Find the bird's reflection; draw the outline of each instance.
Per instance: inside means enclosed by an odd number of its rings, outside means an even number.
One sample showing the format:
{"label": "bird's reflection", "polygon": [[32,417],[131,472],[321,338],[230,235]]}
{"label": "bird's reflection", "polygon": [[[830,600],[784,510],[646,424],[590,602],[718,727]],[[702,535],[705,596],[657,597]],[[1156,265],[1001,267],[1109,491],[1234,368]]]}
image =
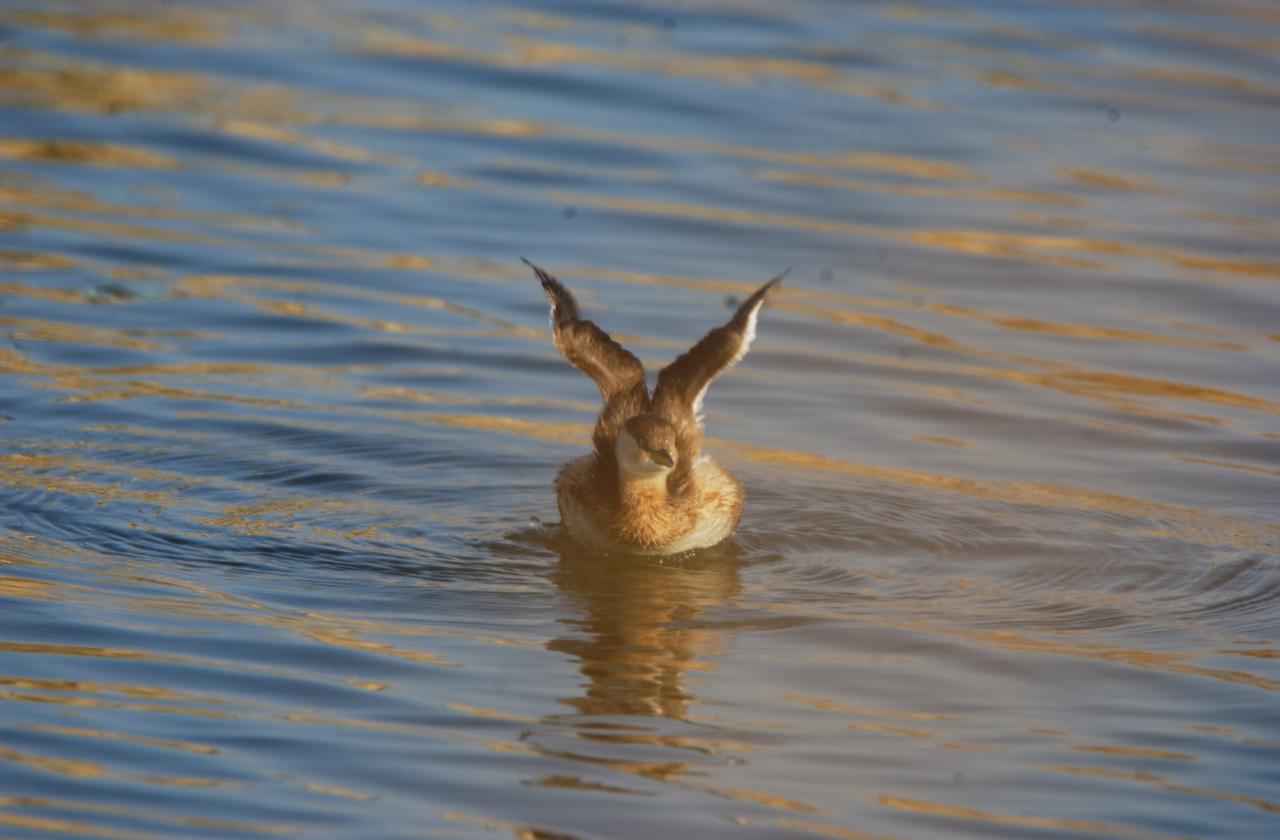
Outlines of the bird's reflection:
{"label": "bird's reflection", "polygon": [[548,648],[577,657],[585,680],[585,693],[563,701],[584,715],[639,715],[685,719],[689,703],[696,698],[688,690],[686,672],[711,669],[708,658],[724,647],[724,632],[696,625],[698,617],[710,608],[723,604],[740,590],[739,551],[731,543],[680,560],[633,557],[607,558],[570,546],[563,547],[554,579],[563,594],[582,608],[581,616],[564,619],[571,631],[549,642]]}

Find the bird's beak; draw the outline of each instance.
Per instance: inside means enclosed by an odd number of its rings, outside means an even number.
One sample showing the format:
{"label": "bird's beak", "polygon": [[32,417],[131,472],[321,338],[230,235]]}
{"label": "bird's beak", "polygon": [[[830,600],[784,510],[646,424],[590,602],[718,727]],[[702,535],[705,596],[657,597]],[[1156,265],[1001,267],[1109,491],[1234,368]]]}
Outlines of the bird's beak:
{"label": "bird's beak", "polygon": [[655,450],[648,453],[650,457],[654,462],[669,468],[674,467],[675,462],[668,450]]}

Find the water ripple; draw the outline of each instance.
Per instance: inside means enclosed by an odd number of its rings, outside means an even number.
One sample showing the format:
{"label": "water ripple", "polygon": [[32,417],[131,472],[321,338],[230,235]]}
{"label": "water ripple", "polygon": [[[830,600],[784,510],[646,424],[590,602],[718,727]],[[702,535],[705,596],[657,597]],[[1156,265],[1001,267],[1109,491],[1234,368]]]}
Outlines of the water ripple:
{"label": "water ripple", "polygon": [[[0,830],[19,836],[724,836],[851,838],[949,835],[1270,836],[1275,819],[1278,561],[1277,247],[1275,13],[1261,3],[997,6],[722,3],[410,8],[397,4],[9,3],[0,15],[0,433]],[[551,484],[558,466],[587,448],[598,394],[551,347],[542,297],[519,256],[547,265],[575,290],[584,311],[657,371],[768,277],[795,266],[763,315],[752,353],[708,395],[706,450],[740,477],[748,497],[742,525],[729,543],[691,556],[634,561],[585,553],[560,531]]]}

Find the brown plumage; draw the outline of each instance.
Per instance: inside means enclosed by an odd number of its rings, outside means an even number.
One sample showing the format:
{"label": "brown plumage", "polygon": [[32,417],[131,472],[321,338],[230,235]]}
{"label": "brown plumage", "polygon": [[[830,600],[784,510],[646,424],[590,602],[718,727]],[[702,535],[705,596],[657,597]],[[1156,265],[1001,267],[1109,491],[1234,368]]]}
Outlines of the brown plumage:
{"label": "brown plumage", "polygon": [[742,358],[753,341],[757,316],[770,290],[784,278],[785,272],[769,281],[742,304],[727,324],[716,328],[661,371],[651,399],[640,361],[591,321],[582,320],[572,294],[551,275],[526,260],[539,279],[550,304],[555,345],[562,355],[598,385],[604,402],[593,432],[594,453],[565,464],[556,479],[557,502],[565,526],[576,540],[590,547],[619,552],[670,554],[710,546],[728,537],[741,519],[743,490],[732,475],[703,454],[702,399],[711,381]]}

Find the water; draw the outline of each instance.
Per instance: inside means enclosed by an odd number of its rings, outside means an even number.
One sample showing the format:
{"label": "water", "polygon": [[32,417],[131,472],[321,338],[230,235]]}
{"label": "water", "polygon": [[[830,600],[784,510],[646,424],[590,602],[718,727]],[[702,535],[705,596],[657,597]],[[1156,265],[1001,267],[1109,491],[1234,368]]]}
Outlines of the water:
{"label": "water", "polygon": [[[1274,837],[1280,830],[1280,375],[1280,152],[1280,9],[1263,0],[1181,3],[544,2],[525,6],[411,2],[9,2],[0,11],[0,827],[4,837],[486,837],[555,838]],[[709,449],[744,481],[748,509],[733,542],[690,559],[615,561],[583,554],[557,535],[551,481],[559,465],[583,452],[597,394],[550,346],[544,300],[521,255],[560,275],[593,316],[656,369],[729,314],[731,302],[789,265],[796,269],[766,312],[752,354],[708,394]]]}

